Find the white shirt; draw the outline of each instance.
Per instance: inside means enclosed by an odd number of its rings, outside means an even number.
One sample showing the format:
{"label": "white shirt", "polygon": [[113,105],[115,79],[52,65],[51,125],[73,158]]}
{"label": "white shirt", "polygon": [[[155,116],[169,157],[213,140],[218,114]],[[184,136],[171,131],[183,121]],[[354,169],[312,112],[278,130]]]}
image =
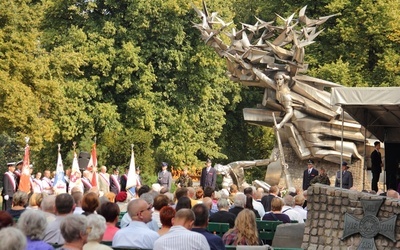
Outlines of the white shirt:
{"label": "white shirt", "polygon": [[144,222],[136,221],[131,221],[128,226],[117,231],[113,239],[112,243],[112,247],[129,247],[147,249],[153,249],[153,244],[159,237],[158,233],[148,228]]}
{"label": "white shirt", "polygon": [[307,219],[307,210],[306,210],[302,207],[298,205],[296,205],[293,209],[299,213],[302,217],[304,221]]}
{"label": "white shirt", "polygon": [[289,217],[292,221],[294,220],[299,222],[297,223],[304,223],[303,217],[296,211],[292,208],[292,207],[284,205],[282,209],[282,213],[283,213],[289,216]]}
{"label": "white shirt", "polygon": [[[128,213],[125,213],[121,220],[120,225],[121,228],[127,227],[132,221],[132,220]],[[156,232],[159,230],[157,223],[157,222],[153,220],[147,223],[146,222],[146,226],[150,229]]]}
{"label": "white shirt", "polygon": [[254,209],[257,210],[261,218],[264,216],[265,212],[264,205],[263,207],[262,203],[257,201],[253,199],[252,204]]}
{"label": "white shirt", "polygon": [[188,230],[182,226],[172,226],[169,231],[169,232],[165,234],[155,241],[154,245],[154,249],[157,250],[211,250],[207,240],[204,235],[199,233]]}

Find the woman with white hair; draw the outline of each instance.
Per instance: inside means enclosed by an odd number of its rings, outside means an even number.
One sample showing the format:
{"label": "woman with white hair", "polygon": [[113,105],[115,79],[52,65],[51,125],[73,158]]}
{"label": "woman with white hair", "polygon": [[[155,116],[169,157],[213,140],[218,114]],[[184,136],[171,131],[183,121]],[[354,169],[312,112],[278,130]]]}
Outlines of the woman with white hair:
{"label": "woman with white hair", "polygon": [[90,231],[90,229],[87,224],[87,220],[86,216],[82,215],[70,214],[65,217],[60,226],[61,235],[62,235],[65,241],[64,245],[58,250],[74,250],[79,249],[79,250],[83,249],[84,244],[87,242],[88,235]]}
{"label": "woman with white hair", "polygon": [[22,232],[18,229],[14,227],[6,227],[0,230],[0,240],[1,238],[0,250],[24,250],[29,248],[26,248],[27,243],[26,238]]}
{"label": "woman with white hair", "polygon": [[106,221],[104,217],[100,215],[96,214],[92,214],[88,216],[87,217],[88,227],[91,228],[90,232],[87,239],[89,241],[83,246],[83,250],[112,250],[112,248],[108,246],[99,243],[101,242],[106,229]]}
{"label": "woman with white hair", "polygon": [[26,249],[33,250],[51,250],[54,248],[46,242],[42,241],[47,224],[47,220],[44,212],[40,210],[26,210],[21,216],[18,221],[17,226],[25,235],[27,238],[27,245]]}

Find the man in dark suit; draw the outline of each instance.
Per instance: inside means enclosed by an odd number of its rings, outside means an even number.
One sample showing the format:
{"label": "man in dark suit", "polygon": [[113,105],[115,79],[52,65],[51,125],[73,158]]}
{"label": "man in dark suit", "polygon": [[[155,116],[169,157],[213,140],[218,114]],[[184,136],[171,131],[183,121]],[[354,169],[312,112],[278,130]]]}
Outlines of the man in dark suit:
{"label": "man in dark suit", "polygon": [[2,210],[7,210],[11,209],[12,206],[13,196],[16,191],[17,188],[16,181],[14,174],[15,168],[15,162],[11,162],[13,163],[7,163],[8,170],[5,174],[4,172],[3,181],[3,187],[2,191],[3,201],[3,205]]}
{"label": "man in dark suit", "polygon": [[342,170],[337,172],[336,176],[335,187],[340,187],[340,180],[342,177],[342,188],[346,189],[350,189],[353,185],[353,178],[352,173],[348,171],[349,167],[347,162],[343,162],[342,165]]}
{"label": "man in dark suit", "polygon": [[225,223],[229,223],[229,227],[232,228],[234,227],[235,219],[236,219],[236,215],[230,212],[229,211],[229,203],[227,199],[224,199],[222,198],[218,200],[217,205],[219,211],[213,214],[209,217],[209,221],[212,222]]}
{"label": "man in dark suit", "polygon": [[126,166],[125,169],[125,174],[123,174],[120,178],[120,185],[121,183],[120,187],[121,187],[120,191],[126,191],[127,178],[129,170],[129,166]]}
{"label": "man in dark suit", "polygon": [[319,172],[314,168],[314,164],[313,160],[309,159],[307,163],[307,169],[304,171],[303,176],[303,190],[307,190],[310,185],[310,181],[315,177],[318,176]]}
{"label": "man in dark suit", "polygon": [[379,150],[380,148],[380,141],[375,141],[374,144],[375,148],[371,154],[371,166],[372,178],[371,189],[377,192],[378,190],[378,183],[380,176],[381,171],[382,173],[382,165],[383,167],[382,161],[381,154]]}
{"label": "man in dark suit", "polygon": [[200,185],[203,189],[208,186],[212,187],[215,191],[216,189],[216,185],[217,173],[215,169],[211,166],[211,160],[209,159],[207,159],[205,167],[202,170],[201,174]]}
{"label": "man in dark suit", "polygon": [[[114,174],[110,175],[110,191],[117,195],[121,190],[120,179],[119,175],[119,171],[117,167],[113,166],[113,173]],[[126,187],[126,184],[125,185]]]}

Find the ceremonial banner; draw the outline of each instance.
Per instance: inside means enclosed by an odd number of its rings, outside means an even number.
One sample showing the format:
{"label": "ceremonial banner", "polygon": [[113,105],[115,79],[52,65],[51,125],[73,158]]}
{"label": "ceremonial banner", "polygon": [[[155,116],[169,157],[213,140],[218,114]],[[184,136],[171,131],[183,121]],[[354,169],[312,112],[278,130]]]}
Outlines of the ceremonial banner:
{"label": "ceremonial banner", "polygon": [[29,138],[27,137],[25,138],[26,142],[25,152],[24,156],[23,163],[20,180],[18,190],[21,191],[28,193],[31,191],[31,183],[30,181],[31,177],[29,172],[30,160],[29,161],[30,155],[30,148],[28,144],[29,140]]}
{"label": "ceremonial banner", "polygon": [[137,177],[135,164],[135,160],[133,148],[133,146],[132,144],[131,157],[128,174],[127,178],[126,189],[134,198],[136,195]]}
{"label": "ceremonial banner", "polygon": [[93,170],[91,183],[93,187],[97,187],[98,180],[98,176],[96,172],[97,170],[97,157],[96,148],[96,144],[94,143],[92,147],[91,155],[87,168],[89,171],[92,170]]}
{"label": "ceremonial banner", "polygon": [[70,181],[68,189],[69,189],[68,192],[71,193],[72,188],[76,187],[75,186],[79,187],[79,191],[80,189],[82,193],[84,192],[82,183],[81,178],[81,173],[79,169],[78,158],[76,153],[74,150],[74,155],[71,172]]}
{"label": "ceremonial banner", "polygon": [[66,193],[66,183],[64,177],[64,171],[61,154],[60,151],[60,145],[59,143],[58,157],[56,171],[56,173],[53,186],[54,193],[57,195],[57,194]]}

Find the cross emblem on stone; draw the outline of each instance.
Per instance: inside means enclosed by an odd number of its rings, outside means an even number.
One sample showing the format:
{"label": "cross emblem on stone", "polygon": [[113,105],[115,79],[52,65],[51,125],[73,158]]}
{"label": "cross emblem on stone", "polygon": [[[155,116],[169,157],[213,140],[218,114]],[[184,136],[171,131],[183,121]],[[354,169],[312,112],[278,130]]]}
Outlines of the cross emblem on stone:
{"label": "cross emblem on stone", "polygon": [[347,213],[345,214],[344,225],[344,230],[343,235],[341,239],[342,240],[356,233],[360,233],[362,237],[360,244],[357,249],[360,250],[367,250],[376,249],[374,238],[376,235],[380,234],[396,243],[395,234],[395,230],[397,215],[392,216],[386,220],[381,221],[376,217],[382,204],[385,200],[385,198],[377,200],[367,200],[361,199],[361,203],[363,208],[364,216],[361,220]]}

